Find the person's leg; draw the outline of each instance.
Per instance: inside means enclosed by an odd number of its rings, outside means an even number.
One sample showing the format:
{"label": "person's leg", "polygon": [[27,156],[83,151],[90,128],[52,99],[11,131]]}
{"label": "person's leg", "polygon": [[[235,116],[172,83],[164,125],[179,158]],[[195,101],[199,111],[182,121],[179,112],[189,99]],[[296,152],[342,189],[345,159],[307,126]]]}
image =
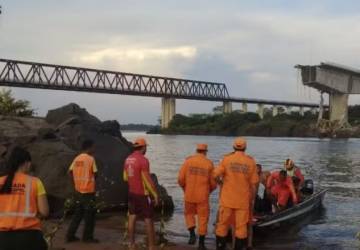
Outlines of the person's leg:
{"label": "person's leg", "polygon": [[253,221],[254,211],[249,211],[249,220],[247,226],[248,232],[247,243],[247,247],[250,249],[252,249],[253,245]]}
{"label": "person's leg", "polygon": [[153,220],[149,218],[145,218],[147,219],[144,219],[146,227],[147,234],[148,240],[148,249],[150,250],[154,250],[155,248],[155,232]]}
{"label": "person's leg", "polygon": [[128,235],[130,248],[134,248],[135,244],[135,238],[136,222],[137,216],[134,214],[130,214],[128,220]]}
{"label": "person's leg", "polygon": [[96,215],[95,200],[95,194],[86,194],[84,197],[84,220],[85,222],[83,236],[83,240],[87,242],[98,243],[98,239],[94,239],[95,219]]}
{"label": "person's leg", "polygon": [[277,203],[280,210],[280,211],[286,209],[289,201],[290,195],[291,194],[289,189],[287,188],[280,188],[278,192],[278,196]]}
{"label": "person's leg", "polygon": [[194,203],[185,202],[184,207],[184,213],[186,225],[189,231],[189,239],[188,244],[193,245],[196,243],[196,233],[195,235],[196,222],[195,218],[196,212],[196,204]]}
{"label": "person's leg", "polygon": [[208,222],[209,220],[209,216],[210,210],[208,201],[203,203],[197,204],[198,225],[199,243],[199,250],[204,250],[206,249],[205,244],[205,237],[207,233]]}
{"label": "person's leg", "polygon": [[252,249],[253,247],[253,227],[252,223],[249,223],[248,226],[248,234],[247,245],[248,249]]}
{"label": "person's leg", "polygon": [[231,222],[231,218],[234,211],[230,208],[228,208],[220,206],[219,211],[219,219],[216,226],[216,249],[219,250],[225,250],[226,246],[226,237],[228,233],[229,226]]}
{"label": "person's leg", "polygon": [[14,245],[14,241],[13,243],[14,238],[13,236],[13,232],[0,232],[0,249],[3,250],[15,250]]}
{"label": "person's leg", "polygon": [[84,215],[84,211],[82,195],[80,194],[78,194],[75,199],[76,199],[75,204],[75,208],[74,213],[72,217],[72,220],[68,228],[68,230],[66,236],[66,241],[69,242],[76,241],[80,240],[76,237],[76,233],[80,224],[81,220],[82,220]]}
{"label": "person's leg", "polygon": [[235,229],[235,234],[236,238],[235,243],[235,250],[242,250],[246,248],[247,244],[247,231],[249,219],[249,211],[247,210],[240,210],[240,209],[235,211],[235,224],[236,222]]}
{"label": "person's leg", "polygon": [[[42,232],[37,230],[30,230],[28,231],[22,231],[14,232],[14,236],[16,237],[16,241],[13,242],[13,246],[14,246],[13,250],[47,250],[48,248],[47,244],[44,239],[43,236]],[[2,249],[1,247],[0,245],[0,249]]]}

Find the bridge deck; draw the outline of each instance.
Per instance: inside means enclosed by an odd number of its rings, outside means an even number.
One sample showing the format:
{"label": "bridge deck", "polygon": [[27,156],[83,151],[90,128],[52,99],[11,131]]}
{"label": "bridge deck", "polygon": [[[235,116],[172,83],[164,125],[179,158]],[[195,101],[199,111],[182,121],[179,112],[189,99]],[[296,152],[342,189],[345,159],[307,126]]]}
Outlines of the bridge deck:
{"label": "bridge deck", "polygon": [[128,73],[77,67],[49,64],[4,59],[0,59],[0,86],[60,90],[90,92],[129,95],[160,97],[169,97],[179,99],[204,100],[209,101],[217,101],[221,102],[225,101],[272,105],[278,105],[316,108],[319,104],[258,99],[230,97],[226,85],[222,83],[209,82],[158,76]]}

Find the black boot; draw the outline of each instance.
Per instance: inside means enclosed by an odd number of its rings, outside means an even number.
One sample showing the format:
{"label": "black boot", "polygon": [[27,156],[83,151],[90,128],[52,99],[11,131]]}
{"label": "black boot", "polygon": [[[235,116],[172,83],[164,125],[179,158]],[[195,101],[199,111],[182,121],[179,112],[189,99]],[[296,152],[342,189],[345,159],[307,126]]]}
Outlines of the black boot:
{"label": "black boot", "polygon": [[191,228],[189,230],[190,235],[188,243],[189,245],[193,245],[196,244],[196,240],[195,227]]}
{"label": "black boot", "polygon": [[226,237],[224,237],[216,236],[216,250],[225,250],[226,248]]}
{"label": "black boot", "polygon": [[206,246],[205,245],[205,236],[201,235],[199,237],[199,243],[198,250],[207,250]]}
{"label": "black boot", "polygon": [[234,250],[245,250],[247,245],[247,239],[241,239],[237,238],[236,237]]}

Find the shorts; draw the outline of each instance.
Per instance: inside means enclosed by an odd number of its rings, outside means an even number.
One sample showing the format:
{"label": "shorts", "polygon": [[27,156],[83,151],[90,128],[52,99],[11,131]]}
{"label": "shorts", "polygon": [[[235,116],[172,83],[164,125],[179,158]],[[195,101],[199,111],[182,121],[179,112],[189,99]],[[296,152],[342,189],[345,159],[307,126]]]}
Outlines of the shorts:
{"label": "shorts", "polygon": [[128,204],[129,214],[138,216],[143,219],[152,219],[154,215],[154,207],[151,200],[149,196],[133,194],[129,194],[128,200]]}

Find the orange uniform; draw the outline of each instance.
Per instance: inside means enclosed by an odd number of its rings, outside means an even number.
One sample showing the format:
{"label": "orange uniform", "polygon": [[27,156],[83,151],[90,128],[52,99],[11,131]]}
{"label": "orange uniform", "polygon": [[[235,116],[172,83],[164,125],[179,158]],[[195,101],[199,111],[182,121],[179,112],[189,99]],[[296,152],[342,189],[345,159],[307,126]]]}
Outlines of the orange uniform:
{"label": "orange uniform", "polygon": [[187,158],[179,171],[178,180],[179,185],[183,188],[184,192],[185,207],[184,211],[185,215],[186,224],[189,229],[196,226],[195,215],[198,215],[198,225],[199,223],[198,231],[199,235],[206,235],[209,217],[209,195],[216,187],[216,181],[212,178],[212,174],[214,167],[212,161],[207,158],[204,154],[198,153]]}
{"label": "orange uniform", "polygon": [[222,177],[223,181],[222,189],[220,195],[220,202],[219,217],[216,229],[216,236],[224,237],[228,234],[228,229],[231,223],[231,218],[235,217],[235,236],[240,239],[243,239],[247,237],[247,225],[249,221],[250,211],[250,205],[252,197],[253,188],[259,183],[259,177],[257,173],[256,161],[251,157],[240,151],[236,151],[229,154],[224,157],[218,168],[215,169],[213,174],[215,178]]}
{"label": "orange uniform", "polygon": [[[11,194],[0,194],[0,231],[30,230],[41,230],[41,225],[40,221],[37,217],[37,197],[46,194],[42,182],[37,178],[21,173],[16,173],[13,182]],[[6,177],[0,177],[0,186],[4,184]]]}
{"label": "orange uniform", "polygon": [[94,157],[88,154],[84,153],[82,153],[75,158],[70,167],[69,171],[72,171],[75,187],[76,191],[80,193],[95,193],[95,174],[97,171],[97,169]]}
{"label": "orange uniform", "polygon": [[272,173],[269,177],[267,181],[267,189],[271,191],[271,194],[277,198],[277,200],[278,204],[282,206],[286,206],[291,195],[294,204],[298,204],[298,199],[295,190],[291,176],[287,176],[286,180],[283,182],[280,181],[280,171],[277,171]]}

